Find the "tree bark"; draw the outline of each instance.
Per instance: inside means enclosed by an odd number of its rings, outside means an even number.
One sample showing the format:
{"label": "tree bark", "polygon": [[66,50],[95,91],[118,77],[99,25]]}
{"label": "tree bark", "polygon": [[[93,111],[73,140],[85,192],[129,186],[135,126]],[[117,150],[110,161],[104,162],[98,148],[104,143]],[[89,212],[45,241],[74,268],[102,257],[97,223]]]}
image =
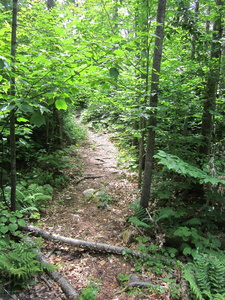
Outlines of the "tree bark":
{"label": "tree bark", "polygon": [[142,254],[139,252],[132,249],[128,249],[123,247],[115,246],[101,243],[91,242],[70,238],[67,237],[54,234],[39,228],[32,225],[26,225],[23,229],[34,233],[38,236],[45,238],[43,239],[51,240],[64,243],[69,244],[76,247],[89,250],[91,251],[95,251],[107,253],[122,254],[124,253],[129,254],[136,257],[147,257],[147,255]]}
{"label": "tree bark", "polygon": [[157,114],[158,96],[159,78],[161,63],[164,32],[164,26],[166,6],[166,0],[158,0],[157,22],[156,33],[155,45],[154,52],[152,69],[151,86],[150,104],[151,110],[148,122],[148,132],[146,153],[145,162],[145,166],[143,183],[140,204],[142,207],[147,208],[149,202],[152,177],[153,165],[154,148],[155,142],[155,134],[157,122]]}
{"label": "tree bark", "polygon": [[[140,108],[146,105],[148,101],[149,89],[150,74],[149,70],[150,62],[150,44],[149,33],[150,25],[149,21],[150,13],[149,0],[141,0],[138,6],[136,13],[136,20],[135,25],[138,32],[137,36],[140,34],[139,31],[141,31],[141,36],[142,36],[141,40],[139,44],[140,51],[144,49],[145,54],[146,52],[146,57],[142,58],[139,54],[137,57],[138,61],[142,59],[141,64],[141,74],[138,74],[139,77],[144,80],[144,84],[139,84],[139,89],[142,94],[144,89],[144,100],[141,100],[140,104]],[[144,168],[144,159],[145,151],[144,147],[146,136],[146,121],[144,117],[140,117],[139,122],[139,131],[141,135],[139,139],[139,144],[138,151],[139,149],[138,170],[138,188],[141,188],[142,179],[142,175]]]}
{"label": "tree bark", "polygon": [[[31,232],[35,235],[39,236],[47,240],[48,240],[65,243],[73,246],[91,251],[116,254],[121,255],[128,255],[139,258],[147,258],[151,257],[151,259],[158,259],[160,258],[155,258],[154,255],[141,253],[132,249],[128,248],[110,245],[101,243],[91,242],[76,239],[58,235],[55,234],[39,228],[29,224],[28,224],[24,227],[21,229]],[[176,265],[176,262],[166,257],[162,257],[159,259],[168,263],[169,261],[172,265]]]}
{"label": "tree bark", "polygon": [[[15,114],[16,110],[17,109],[13,108],[10,113],[10,142],[11,164],[11,210],[14,211],[16,210],[16,152],[15,131]],[[10,81],[10,95],[15,98],[16,95],[15,71],[15,65],[14,67],[15,62],[16,52],[16,46],[17,24],[18,0],[13,0],[12,19],[11,45],[11,59],[12,65],[11,69],[12,71]],[[13,100],[16,101],[15,99]]]}
{"label": "tree bark", "polygon": [[210,154],[211,146],[212,135],[213,125],[213,112],[215,111],[216,103],[217,90],[219,82],[220,77],[221,57],[221,53],[222,49],[221,44],[221,40],[223,31],[222,18],[222,14],[221,9],[224,2],[220,0],[216,0],[216,5],[218,9],[218,14],[214,23],[213,29],[211,49],[210,62],[210,66],[207,80],[206,84],[205,95],[205,99],[203,107],[202,122],[201,131],[202,139],[202,144],[199,150],[201,165],[202,163],[202,159],[204,159]]}

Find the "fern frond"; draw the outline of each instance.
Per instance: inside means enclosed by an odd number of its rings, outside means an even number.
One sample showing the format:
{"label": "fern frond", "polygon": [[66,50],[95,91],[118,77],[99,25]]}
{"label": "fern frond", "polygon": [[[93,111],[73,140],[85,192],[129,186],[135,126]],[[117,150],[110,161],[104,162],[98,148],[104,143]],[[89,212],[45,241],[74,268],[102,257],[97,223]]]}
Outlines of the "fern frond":
{"label": "fern frond", "polygon": [[202,300],[206,299],[215,300],[225,299],[224,294],[225,296],[225,267],[224,262],[216,257],[204,254],[199,254],[195,259],[195,263],[189,265],[189,267],[184,272],[183,276],[189,283],[191,290],[195,296],[198,300]]}
{"label": "fern frond", "polygon": [[211,284],[211,289],[214,295],[215,294],[220,294],[225,293],[225,267],[220,260],[216,257],[210,257],[210,258],[209,279]]}
{"label": "fern frond", "polygon": [[223,294],[216,294],[214,295],[212,300],[224,300],[225,298],[225,293]]}
{"label": "fern frond", "polygon": [[149,217],[147,212],[146,209],[139,205],[140,204],[136,202],[136,203],[133,204],[132,207],[133,208],[135,217],[139,220],[145,222],[143,221],[149,220]]}
{"label": "fern frond", "polygon": [[204,300],[203,295],[202,297],[202,293],[196,281],[196,279],[194,275],[193,271],[189,266],[188,268],[184,270],[183,276],[188,282],[190,286],[190,288],[194,295],[196,296],[196,300]]}
{"label": "fern frond", "polygon": [[199,255],[197,261],[196,260],[195,274],[196,280],[200,290],[205,291],[210,291],[210,287],[209,272],[209,262],[206,258],[206,255]]}
{"label": "fern frond", "polygon": [[5,277],[15,278],[15,281],[22,280],[22,281],[26,280],[32,276],[43,270],[41,263],[36,259],[37,253],[33,250],[35,250],[35,246],[22,241],[19,243],[13,243],[8,251],[5,250],[4,252],[0,254],[0,273],[4,274],[4,278]]}
{"label": "fern frond", "polygon": [[132,222],[135,226],[140,227],[146,228],[147,229],[151,228],[149,224],[146,223],[141,221],[136,217],[130,217],[129,220],[129,222]]}

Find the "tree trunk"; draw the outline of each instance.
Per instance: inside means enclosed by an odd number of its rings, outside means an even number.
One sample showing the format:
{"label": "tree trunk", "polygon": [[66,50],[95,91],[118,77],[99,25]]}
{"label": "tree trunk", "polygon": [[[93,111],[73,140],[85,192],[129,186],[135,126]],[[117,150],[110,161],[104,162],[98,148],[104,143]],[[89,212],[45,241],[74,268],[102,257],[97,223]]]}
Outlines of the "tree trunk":
{"label": "tree trunk", "polygon": [[55,0],[47,0],[47,8],[50,9],[54,7],[55,5]]}
{"label": "tree trunk", "polygon": [[210,67],[208,76],[206,84],[205,95],[205,99],[203,107],[202,124],[201,129],[202,139],[202,144],[200,147],[199,152],[200,156],[200,160],[204,159],[210,154],[211,146],[212,135],[213,125],[213,112],[215,112],[217,91],[220,77],[221,57],[221,41],[223,29],[222,20],[222,15],[220,7],[223,5],[223,1],[219,0],[216,0],[216,4],[218,9],[218,14],[214,23],[213,30],[211,49],[210,62]]}
{"label": "tree trunk", "polygon": [[[16,152],[15,131],[15,114],[16,110],[17,109],[13,108],[10,113],[10,141],[11,163],[11,210],[14,211],[16,210]],[[11,58],[12,66],[11,68],[12,72],[10,80],[10,95],[15,98],[16,94],[15,72],[15,65],[14,67],[15,62],[16,52],[16,44],[17,22],[18,2],[17,0],[13,0],[12,21],[11,43]]]}
{"label": "tree trunk", "polygon": [[151,110],[150,115],[148,123],[148,133],[146,154],[145,161],[145,166],[144,175],[140,205],[145,208],[147,208],[149,203],[151,183],[152,179],[153,163],[154,148],[155,142],[155,133],[157,121],[157,114],[158,96],[159,76],[161,63],[164,32],[164,25],[166,6],[166,0],[158,0],[157,23],[155,44],[152,69],[151,86],[150,104]]}
{"label": "tree trunk", "polygon": [[[141,37],[142,35],[141,41],[139,45],[140,50],[144,50],[147,58],[143,57],[141,72],[142,73],[137,75],[142,79],[144,79],[144,85],[140,84],[139,89],[141,92],[145,91],[144,102],[143,99],[140,103],[140,108],[146,105],[148,101],[149,88],[150,74],[149,70],[150,60],[150,53],[149,32],[150,26],[149,19],[150,11],[149,4],[149,0],[141,0],[138,8],[136,14],[136,23],[135,25],[138,32],[141,30]],[[142,175],[144,168],[144,160],[145,150],[144,148],[146,136],[146,121],[144,117],[140,117],[139,122],[139,130],[141,135],[139,139],[139,144],[138,151],[139,149],[138,176],[138,188],[141,188],[142,179]],[[137,59],[141,60],[141,56],[137,56]]]}

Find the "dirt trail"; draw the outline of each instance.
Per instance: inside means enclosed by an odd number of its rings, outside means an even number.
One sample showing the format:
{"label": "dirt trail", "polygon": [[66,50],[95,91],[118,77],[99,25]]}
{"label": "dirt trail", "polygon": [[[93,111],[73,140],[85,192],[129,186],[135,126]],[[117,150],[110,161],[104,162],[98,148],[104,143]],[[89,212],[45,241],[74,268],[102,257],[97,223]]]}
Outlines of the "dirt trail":
{"label": "dirt trail", "polygon": [[[126,178],[130,176],[127,170],[123,170],[117,167],[117,163],[118,151],[110,140],[107,134],[100,134],[89,130],[89,138],[79,148],[74,149],[71,153],[70,169],[67,171],[71,179],[69,186],[59,194],[55,198],[52,205],[48,209],[38,226],[52,232],[69,237],[121,246],[127,246],[123,241],[122,233],[130,226],[126,219],[130,215],[129,203],[133,202],[138,196],[135,192],[137,185]],[[128,274],[134,271],[131,262],[122,257],[109,254],[90,253],[81,249],[77,249],[64,245],[56,245],[51,242],[45,242],[45,249],[47,248],[48,261],[54,264],[61,264],[59,271],[63,273],[73,286],[75,290],[79,291],[87,287],[88,282],[100,283],[99,287],[98,300],[154,299],[149,296],[140,297],[140,292],[138,297],[124,293],[119,295],[115,295],[121,288],[116,277],[120,274]],[[20,299],[65,299],[57,286],[51,290],[42,282],[38,282],[29,292],[28,298],[24,297]],[[86,189],[95,189],[95,192],[100,191],[101,197],[100,198],[93,197],[89,200],[85,199],[83,193]],[[77,157],[80,156],[78,164]]]}

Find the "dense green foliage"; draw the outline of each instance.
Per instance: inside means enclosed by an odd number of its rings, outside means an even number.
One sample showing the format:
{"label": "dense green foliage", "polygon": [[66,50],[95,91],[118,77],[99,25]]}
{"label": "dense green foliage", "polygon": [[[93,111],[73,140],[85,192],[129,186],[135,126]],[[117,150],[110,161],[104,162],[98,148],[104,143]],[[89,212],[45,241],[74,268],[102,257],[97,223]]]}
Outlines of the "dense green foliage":
{"label": "dense green foliage", "polygon": [[[10,51],[11,29],[11,1],[3,1],[0,5],[0,174],[1,195],[0,200],[1,244],[6,238],[7,244],[0,259],[7,257],[7,265],[0,264],[0,272],[6,271],[15,275],[17,271],[10,267],[15,254],[22,255],[20,243],[13,245],[13,255],[7,255],[7,250],[11,247],[10,240],[22,238],[19,227],[24,217],[36,219],[40,218],[39,208],[44,208],[51,197],[54,188],[63,188],[67,181],[64,170],[67,165],[68,146],[84,139],[85,134],[74,120],[77,113],[81,114],[81,119],[97,130],[108,130],[121,149],[121,161],[134,170],[139,170],[140,188],[144,164],[145,150],[149,116],[157,111],[157,119],[155,147],[155,160],[150,203],[148,212],[134,203],[135,215],[129,220],[143,230],[143,234],[153,237],[161,254],[173,257],[177,254],[182,254],[185,260],[195,258],[200,253],[219,252],[225,248],[222,236],[224,229],[224,185],[225,181],[224,156],[224,86],[224,42],[222,36],[225,10],[222,1],[168,1],[165,26],[165,32],[157,109],[149,106],[150,90],[150,77],[154,47],[157,3],[153,0],[95,1],[62,1],[52,8],[47,10],[45,1],[19,1],[16,60],[12,65]],[[15,215],[9,212],[10,202],[10,115],[13,110],[17,121],[15,125],[17,162],[17,199]],[[208,299],[224,292],[195,286],[189,279],[194,294],[201,300],[206,289]],[[26,266],[16,266],[26,271],[17,276],[25,278],[32,274],[29,268],[33,255],[31,250],[27,249]],[[10,93],[12,77],[16,83],[16,94]],[[220,266],[218,262],[209,259],[210,268]]]}

